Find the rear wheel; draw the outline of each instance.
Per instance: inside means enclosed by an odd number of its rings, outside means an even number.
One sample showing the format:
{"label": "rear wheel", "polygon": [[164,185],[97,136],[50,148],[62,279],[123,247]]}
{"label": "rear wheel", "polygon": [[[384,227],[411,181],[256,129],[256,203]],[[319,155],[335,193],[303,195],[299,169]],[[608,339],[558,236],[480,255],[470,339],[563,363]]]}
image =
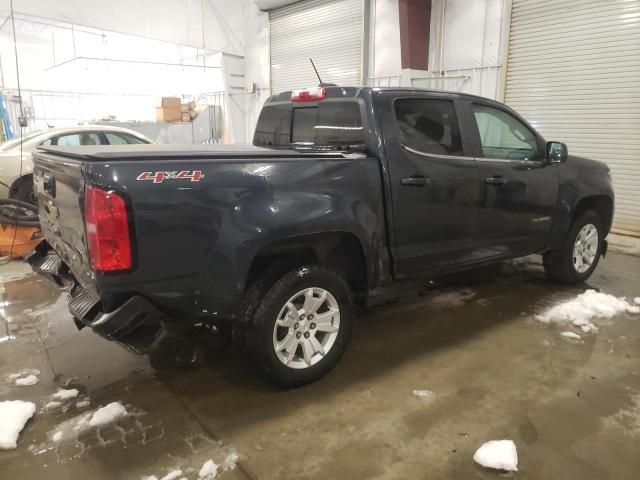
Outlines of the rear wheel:
{"label": "rear wheel", "polygon": [[581,283],[587,280],[596,268],[600,258],[604,241],[604,234],[600,217],[595,212],[588,210],[575,219],[570,229],[562,249],[557,251],[547,252],[544,256],[544,268],[549,278],[562,283],[571,284]]}
{"label": "rear wheel", "polygon": [[353,305],[350,290],[346,282],[338,272],[318,266],[296,268],[283,276],[265,293],[256,310],[249,328],[249,345],[258,365],[274,383],[284,387],[296,387],[318,380],[333,368],[346,348],[351,332],[354,318]]}

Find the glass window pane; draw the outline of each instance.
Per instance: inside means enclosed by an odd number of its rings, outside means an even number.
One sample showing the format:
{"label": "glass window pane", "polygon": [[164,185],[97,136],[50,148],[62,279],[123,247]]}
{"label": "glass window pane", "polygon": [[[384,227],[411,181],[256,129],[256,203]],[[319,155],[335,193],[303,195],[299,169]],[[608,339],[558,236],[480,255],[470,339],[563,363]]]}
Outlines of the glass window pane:
{"label": "glass window pane", "polygon": [[401,132],[402,140],[407,146],[425,153],[431,153],[441,155],[462,155],[463,151],[460,130],[453,103],[449,100],[404,98],[396,100],[394,105],[396,118]]}
{"label": "glass window pane", "polygon": [[364,145],[362,118],[359,104],[355,102],[327,102],[319,105],[317,120],[315,127],[315,134],[314,143],[319,146],[326,146],[334,148],[359,146]]}
{"label": "glass window pane", "polygon": [[511,115],[502,110],[482,105],[472,105],[480,137],[484,158],[519,160],[540,160],[535,134],[521,122]]}
{"label": "glass window pane", "polygon": [[317,107],[307,107],[303,108],[293,108],[293,115],[292,143],[307,145],[313,145],[314,143],[316,121],[318,109]]}
{"label": "glass window pane", "polygon": [[259,146],[287,146],[290,144],[291,128],[291,105],[287,104],[277,105],[267,106],[262,109],[256,127],[253,144]]}
{"label": "glass window pane", "polygon": [[98,134],[89,132],[87,133],[77,133],[62,135],[57,138],[57,146],[68,146],[91,145],[100,145],[100,139]]}
{"label": "glass window pane", "polygon": [[142,140],[132,135],[125,133],[117,132],[105,132],[105,137],[106,135],[109,145],[136,144],[142,144],[147,143]]}

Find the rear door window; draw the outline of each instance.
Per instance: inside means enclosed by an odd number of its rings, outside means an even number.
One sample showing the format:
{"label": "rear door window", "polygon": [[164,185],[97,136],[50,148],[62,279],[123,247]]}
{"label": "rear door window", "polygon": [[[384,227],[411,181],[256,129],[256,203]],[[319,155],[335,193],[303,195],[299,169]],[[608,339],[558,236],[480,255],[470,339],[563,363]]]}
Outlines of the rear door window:
{"label": "rear door window", "polygon": [[401,98],[394,101],[394,107],[396,119],[401,135],[401,139],[406,146],[424,153],[429,153],[439,155],[463,155],[461,133],[453,102],[448,100],[417,98]]}

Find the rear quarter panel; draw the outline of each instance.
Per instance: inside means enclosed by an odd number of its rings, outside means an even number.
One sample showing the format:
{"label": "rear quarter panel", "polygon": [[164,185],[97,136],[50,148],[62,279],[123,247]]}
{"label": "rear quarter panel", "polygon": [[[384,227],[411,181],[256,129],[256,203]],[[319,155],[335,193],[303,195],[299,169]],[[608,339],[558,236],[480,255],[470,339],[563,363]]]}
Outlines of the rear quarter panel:
{"label": "rear quarter panel", "polygon": [[[119,191],[126,196],[132,211],[136,250],[136,269],[125,275],[102,275],[98,280],[98,288],[114,298],[120,293],[141,293],[162,307],[203,316],[233,316],[244,291],[248,271],[257,252],[272,241],[311,233],[342,231],[354,234],[363,245],[368,265],[375,265],[375,256],[384,240],[384,222],[378,161],[373,158],[345,159],[293,159],[259,161],[243,160],[190,160],[178,163],[171,160],[142,160],[87,164],[85,172],[87,182]],[[160,183],[137,179],[142,172],[200,170],[204,175],[197,183],[187,179],[167,179]]]}

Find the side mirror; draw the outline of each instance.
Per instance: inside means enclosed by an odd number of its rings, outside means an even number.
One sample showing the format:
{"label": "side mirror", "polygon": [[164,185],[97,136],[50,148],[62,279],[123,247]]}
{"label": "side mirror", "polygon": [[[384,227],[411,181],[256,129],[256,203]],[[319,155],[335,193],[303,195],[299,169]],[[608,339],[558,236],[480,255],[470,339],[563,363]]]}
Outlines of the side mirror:
{"label": "side mirror", "polygon": [[568,150],[566,144],[559,142],[551,141],[547,143],[547,158],[550,163],[558,163],[565,162],[568,157]]}

